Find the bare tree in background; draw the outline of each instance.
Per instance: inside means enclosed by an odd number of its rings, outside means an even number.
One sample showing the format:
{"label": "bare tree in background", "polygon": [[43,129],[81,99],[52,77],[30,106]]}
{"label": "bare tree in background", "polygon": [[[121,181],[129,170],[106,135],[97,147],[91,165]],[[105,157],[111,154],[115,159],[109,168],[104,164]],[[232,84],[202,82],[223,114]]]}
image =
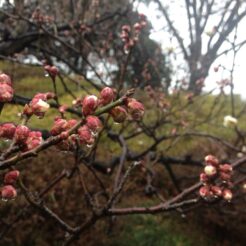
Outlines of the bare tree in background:
{"label": "bare tree in background", "polygon": [[[202,88],[196,85],[198,81],[207,77],[210,68],[216,59],[224,54],[226,54],[233,49],[240,49],[246,42],[246,40],[233,40],[233,32],[235,32],[239,23],[243,20],[246,14],[246,6],[245,1],[237,0],[222,1],[218,0],[200,0],[168,1],[155,0],[146,2],[153,2],[157,3],[158,7],[166,22],[163,24],[170,32],[176,41],[187,64],[189,75],[190,75],[188,89],[196,93],[200,93]],[[173,9],[176,9],[176,14],[173,14]],[[177,9],[179,9],[180,13],[177,13]],[[181,18],[186,15],[186,18]],[[182,28],[180,25],[182,22]]]}

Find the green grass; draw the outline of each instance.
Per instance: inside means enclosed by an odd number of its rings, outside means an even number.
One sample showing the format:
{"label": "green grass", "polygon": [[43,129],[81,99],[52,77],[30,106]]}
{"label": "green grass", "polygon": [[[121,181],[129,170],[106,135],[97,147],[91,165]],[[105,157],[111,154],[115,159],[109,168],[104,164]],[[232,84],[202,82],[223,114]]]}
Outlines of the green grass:
{"label": "green grass", "polygon": [[202,228],[196,227],[185,220],[181,220],[183,219],[172,214],[172,219],[165,216],[157,215],[159,216],[147,215],[136,215],[132,216],[129,216],[124,219],[124,224],[120,230],[120,233],[110,238],[110,242],[106,245],[113,246],[136,246],[134,245],[143,246],[203,246],[212,245],[212,239],[209,240],[206,234],[202,232]]}

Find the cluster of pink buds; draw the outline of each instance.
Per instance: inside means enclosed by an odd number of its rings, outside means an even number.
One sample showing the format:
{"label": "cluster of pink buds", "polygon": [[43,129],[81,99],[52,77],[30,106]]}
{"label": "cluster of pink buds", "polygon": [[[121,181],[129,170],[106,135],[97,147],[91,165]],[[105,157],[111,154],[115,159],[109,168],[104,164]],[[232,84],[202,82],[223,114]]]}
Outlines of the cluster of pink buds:
{"label": "cluster of pink buds", "polygon": [[[115,123],[121,123],[125,121],[127,118],[129,114],[133,120],[139,120],[143,117],[144,113],[144,107],[142,103],[133,98],[127,98],[123,106],[117,106],[111,109],[109,113],[113,119]],[[111,103],[115,97],[113,89],[109,88],[110,87],[105,87],[100,93],[99,104],[97,105],[105,105]],[[95,105],[90,102],[91,101],[84,100],[83,103],[83,107],[89,105]],[[95,98],[94,103],[96,103],[96,99]],[[93,111],[90,112],[93,113]]]}
{"label": "cluster of pink buds", "polygon": [[4,185],[1,189],[1,196],[2,200],[6,201],[10,200],[15,199],[16,195],[17,197],[17,192],[13,185],[14,185],[18,178],[20,173],[19,172],[18,170],[14,170],[5,174],[4,179]]}
{"label": "cluster of pink buds", "polygon": [[57,67],[56,66],[46,65],[45,64],[44,69],[47,73],[47,75],[51,77],[52,79],[56,79],[55,78],[57,75],[59,71]]}
{"label": "cluster of pink buds", "polygon": [[12,87],[12,82],[9,76],[3,73],[1,74],[0,75],[0,103],[9,102],[12,100],[14,93],[14,91]]}
{"label": "cluster of pink buds", "polygon": [[231,190],[232,186],[232,181],[231,183],[232,176],[232,172],[233,170],[231,165],[229,164],[220,164],[218,159],[214,156],[213,155],[209,155],[205,157],[205,165],[204,170],[205,171],[200,174],[200,180],[203,184],[199,191],[201,197],[207,200],[211,200],[215,198],[222,198],[227,201],[231,200],[233,195]]}
{"label": "cluster of pink buds", "polygon": [[[74,126],[78,123],[77,120],[71,119],[72,120],[67,120],[60,117],[55,119],[54,124],[50,132],[52,136],[56,136],[60,135],[62,141],[57,145],[60,149],[65,150],[73,150],[76,146],[76,144],[80,144],[90,146],[95,142],[95,138],[100,130],[102,129],[102,122],[98,117],[94,115],[97,109],[101,107],[107,107],[107,105],[113,102],[115,98],[115,94],[113,89],[109,87],[106,87],[101,90],[99,97],[92,95],[88,95],[83,98],[85,99],[78,99],[73,102],[74,106],[78,107],[82,107],[82,112],[85,119],[85,123],[76,130],[72,135],[67,132]],[[124,122],[129,115],[130,115],[133,120],[140,120],[144,113],[144,105],[135,99],[131,98],[124,98],[122,106],[116,106],[109,109],[108,113],[113,119],[116,123],[120,123]]]}
{"label": "cluster of pink buds", "polygon": [[145,15],[141,14],[139,14],[139,22],[135,23],[133,27],[133,31],[132,28],[128,25],[123,25],[121,29],[121,32],[120,37],[124,44],[124,49],[125,53],[129,53],[129,50],[138,42],[141,31],[147,24]]}
{"label": "cluster of pink buds", "polygon": [[57,118],[55,121],[50,133],[54,136],[60,135],[62,140],[57,146],[59,148],[63,150],[72,150],[76,147],[75,146],[76,143],[85,144],[89,146],[93,144],[95,140],[95,137],[102,127],[102,124],[99,118],[95,116],[91,115],[87,116],[85,120],[85,124],[78,129],[77,132],[69,136],[68,131],[78,123],[76,119],[66,120],[61,118]]}
{"label": "cluster of pink buds", "polygon": [[53,126],[50,132],[51,134],[51,135],[55,136],[60,135],[60,136],[62,140],[60,143],[58,143],[57,147],[62,150],[72,150],[76,142],[77,136],[76,134],[73,134],[69,136],[68,131],[69,130],[77,124],[78,122],[77,120],[73,119],[68,120],[64,119],[57,117],[59,118],[56,118]]}
{"label": "cluster of pink buds", "polygon": [[[143,117],[144,113],[144,105],[135,99],[131,98],[127,98],[124,105],[122,106],[117,106],[111,109],[109,113],[113,119],[116,123],[121,123],[125,121],[127,118],[129,114],[133,120],[139,120]],[[85,112],[84,111],[89,112],[91,115],[95,110],[94,106],[105,105],[111,103],[114,99],[115,95],[113,89],[109,88],[110,87],[105,87],[100,93],[100,97],[98,101],[97,99],[94,95],[86,97],[83,102],[83,114]]]}
{"label": "cluster of pink buds", "polygon": [[39,118],[43,118],[45,114],[45,112],[49,109],[50,105],[46,101],[55,97],[54,93],[49,92],[47,93],[39,93],[35,95],[29,104],[30,105],[25,105],[23,112],[23,114],[29,117],[33,114],[39,117]]}
{"label": "cluster of pink buds", "polygon": [[93,95],[89,95],[85,97],[82,101],[78,100],[78,101],[74,103],[77,104],[82,103],[82,111],[84,116],[90,115],[94,113],[99,106],[104,106],[110,103],[114,100],[115,96],[114,90],[113,89],[109,87],[106,87],[102,89],[100,93],[100,97],[98,98],[97,96]]}
{"label": "cluster of pink buds", "polygon": [[21,151],[26,151],[31,150],[38,146],[42,143],[42,136],[41,132],[37,131],[32,131],[27,127],[23,125],[20,125],[16,126],[12,123],[5,123],[1,125],[0,126],[0,137],[5,139],[14,140],[16,145],[18,145]]}

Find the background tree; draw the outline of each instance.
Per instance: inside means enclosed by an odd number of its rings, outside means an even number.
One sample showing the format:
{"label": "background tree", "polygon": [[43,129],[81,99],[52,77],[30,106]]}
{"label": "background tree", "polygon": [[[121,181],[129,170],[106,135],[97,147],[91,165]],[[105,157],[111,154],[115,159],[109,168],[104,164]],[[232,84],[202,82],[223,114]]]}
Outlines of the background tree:
{"label": "background tree", "polygon": [[174,44],[180,48],[176,51],[181,53],[187,65],[187,71],[189,75],[189,82],[188,89],[193,92],[200,93],[202,89],[195,84],[201,79],[207,78],[211,66],[216,60],[218,58],[234,49],[238,50],[245,44],[246,40],[244,39],[234,40],[234,32],[237,32],[237,28],[239,24],[244,18],[246,14],[246,6],[245,1],[236,0],[232,1],[201,0],[201,1],[192,0],[178,1],[174,1],[170,4],[160,0],[146,1],[149,2],[155,2],[158,6],[160,12],[165,22],[163,25],[166,30],[171,34],[176,41]]}
{"label": "background tree", "polygon": [[[3,56],[12,56],[16,53],[23,54],[27,53],[34,56],[40,61],[46,59],[50,63],[58,63],[66,65],[67,69],[87,77],[89,69],[101,84],[110,83],[115,79],[109,77],[109,70],[114,70],[116,77],[119,77],[126,61],[121,49],[122,45],[118,38],[123,24],[132,24],[136,22],[138,18],[137,12],[133,10],[133,4],[129,1],[66,1],[19,1],[13,6],[5,2],[1,13],[2,33],[0,48],[0,54]],[[137,80],[143,87],[146,83],[143,75],[152,73],[153,81],[149,82],[154,86],[160,86],[161,79],[166,77],[166,81],[169,82],[169,71],[166,67],[165,58],[158,44],[149,38],[149,32],[150,26],[141,35],[137,50],[132,53],[127,65],[133,75],[123,82],[134,84]],[[154,63],[162,64],[162,66],[155,66]],[[16,14],[15,18],[11,18],[11,14]],[[101,71],[97,68],[100,67]]]}

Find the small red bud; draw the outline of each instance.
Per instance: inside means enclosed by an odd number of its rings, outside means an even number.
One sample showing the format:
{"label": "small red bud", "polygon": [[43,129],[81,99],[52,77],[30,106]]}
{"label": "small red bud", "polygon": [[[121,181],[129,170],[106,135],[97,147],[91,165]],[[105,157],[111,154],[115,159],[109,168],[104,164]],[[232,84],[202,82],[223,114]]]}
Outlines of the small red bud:
{"label": "small red bud", "polygon": [[5,84],[12,85],[12,82],[10,77],[6,74],[2,73],[1,75],[0,73],[0,84],[3,83]]}
{"label": "small red bud", "polygon": [[230,173],[228,174],[232,173],[233,169],[231,165],[229,164],[224,164],[219,166],[220,171],[227,173]]}
{"label": "small red bud", "polygon": [[42,140],[42,136],[41,132],[37,131],[30,131],[27,139],[25,143],[26,147],[25,145],[24,151],[31,150],[39,146],[40,144],[41,146]]}
{"label": "small red bud", "polygon": [[211,188],[211,192],[212,192],[214,196],[218,196],[218,197],[222,196],[222,191],[220,187],[216,186],[212,186]]}
{"label": "small red bud", "polygon": [[207,155],[205,158],[206,165],[210,165],[217,166],[219,165],[219,161],[215,156],[211,155]]}
{"label": "small red bud", "polygon": [[100,93],[100,100],[101,98],[100,103],[103,105],[105,105],[113,101],[114,97],[114,93],[113,89],[109,87],[105,87]]}
{"label": "small red bud", "polygon": [[5,174],[4,179],[4,183],[7,184],[11,184],[15,183],[18,178],[20,173],[19,172],[18,170],[15,170],[11,171]]}
{"label": "small red bud", "polygon": [[199,189],[199,193],[201,197],[205,198],[209,196],[210,196],[210,188],[208,186],[204,186]]}
{"label": "small red bud", "polygon": [[90,96],[86,96],[83,101],[82,106],[82,111],[85,117],[86,116],[94,113],[98,105],[98,101],[97,97],[93,95],[88,95]]}
{"label": "small red bud", "polygon": [[96,132],[102,128],[102,124],[99,118],[95,116],[88,116],[86,119],[86,124],[88,127],[92,132]]}
{"label": "small red bud", "polygon": [[52,66],[51,68],[50,66],[50,71],[49,72],[51,77],[55,78],[59,71],[57,67],[56,66]]}
{"label": "small red bud", "polygon": [[69,119],[71,120],[68,120],[67,128],[66,129],[68,130],[75,126],[78,122],[78,121],[74,119]]}
{"label": "small red bud", "polygon": [[27,116],[31,116],[33,113],[33,111],[31,107],[27,104],[24,106],[23,113],[23,114]]}
{"label": "small red bud", "polygon": [[131,98],[127,100],[127,107],[128,111],[131,115],[134,120],[139,120],[143,117],[144,113],[144,108],[143,104],[136,100],[132,98]]}
{"label": "small red bud", "polygon": [[12,100],[14,93],[14,91],[12,87],[12,83],[10,77],[8,75],[4,74],[0,74],[0,102],[10,102]]}
{"label": "small red bud", "polygon": [[65,140],[66,139],[70,136],[69,135],[67,131],[65,131],[60,134],[61,139]]}
{"label": "small red bud", "polygon": [[65,105],[63,105],[59,107],[59,112],[63,114],[64,114],[68,107]]}
{"label": "small red bud", "polygon": [[200,176],[200,181],[206,183],[204,182],[208,182],[209,178],[205,173],[201,173]]}
{"label": "small red bud", "polygon": [[7,139],[11,139],[13,138],[15,133],[16,127],[14,124],[10,123],[5,123],[1,125],[0,126],[0,137],[7,138]]}
{"label": "small red bud", "polygon": [[229,173],[224,172],[220,171],[220,176],[221,180],[222,180],[226,182],[231,180],[231,174]]}
{"label": "small red bud", "polygon": [[127,117],[127,111],[125,110],[126,109],[120,106],[117,106],[115,107],[112,109],[111,108],[110,114],[115,122],[117,123],[121,123],[124,122]]}
{"label": "small red bud", "polygon": [[60,134],[60,133],[66,129],[68,123],[67,122],[65,119],[57,118],[59,119],[56,119],[52,128],[50,131],[51,135],[55,136]]}
{"label": "small red bud", "polygon": [[51,76],[49,77],[55,78],[59,71],[57,67],[55,66],[45,65],[47,66],[44,66],[45,71]]}
{"label": "small red bud", "polygon": [[10,200],[15,198],[17,196],[17,192],[15,188],[11,185],[7,185],[3,187],[1,191],[1,193],[2,199],[6,200]]}
{"label": "small red bud", "polygon": [[30,131],[29,128],[23,125],[20,125],[16,127],[16,129],[14,137],[17,143],[21,143],[25,141],[28,137]]}
{"label": "small red bud", "polygon": [[79,139],[81,144],[86,144],[90,145],[94,143],[94,139],[90,130],[86,125],[83,126],[78,129],[78,131]]}

